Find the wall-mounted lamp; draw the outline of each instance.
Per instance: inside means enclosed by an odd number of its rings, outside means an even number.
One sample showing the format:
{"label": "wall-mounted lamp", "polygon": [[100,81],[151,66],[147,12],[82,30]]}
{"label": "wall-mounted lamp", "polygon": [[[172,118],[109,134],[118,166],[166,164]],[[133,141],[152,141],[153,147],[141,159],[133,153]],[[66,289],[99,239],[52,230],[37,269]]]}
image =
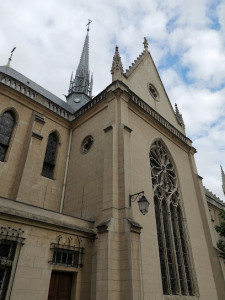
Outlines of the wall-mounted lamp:
{"label": "wall-mounted lamp", "polygon": [[137,198],[139,199],[138,202],[139,209],[142,214],[144,215],[148,212],[148,208],[150,204],[144,195],[144,191],[131,195],[129,195],[129,205],[131,208],[131,202],[133,202],[137,200]]}

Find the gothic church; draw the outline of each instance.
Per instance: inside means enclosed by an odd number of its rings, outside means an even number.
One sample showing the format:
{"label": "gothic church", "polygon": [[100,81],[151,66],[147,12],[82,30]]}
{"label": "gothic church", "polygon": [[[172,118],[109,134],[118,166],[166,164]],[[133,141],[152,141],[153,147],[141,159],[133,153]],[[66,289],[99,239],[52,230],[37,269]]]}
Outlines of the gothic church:
{"label": "gothic church", "polygon": [[[148,49],[148,41],[144,39],[144,50],[128,70],[124,71],[117,46],[111,67],[112,81],[98,96],[92,97],[93,79],[89,70],[89,27],[78,67],[75,74],[71,76],[68,94],[65,102],[15,70],[9,65],[0,67],[0,235],[0,299],[23,300],[149,300],[225,300],[224,264],[219,255],[211,219],[215,207],[224,208],[223,204],[204,190],[201,179],[197,172],[194,158],[195,150],[190,139],[186,136],[184,122],[177,106],[173,109]],[[209,210],[209,201],[211,206],[211,218]]]}

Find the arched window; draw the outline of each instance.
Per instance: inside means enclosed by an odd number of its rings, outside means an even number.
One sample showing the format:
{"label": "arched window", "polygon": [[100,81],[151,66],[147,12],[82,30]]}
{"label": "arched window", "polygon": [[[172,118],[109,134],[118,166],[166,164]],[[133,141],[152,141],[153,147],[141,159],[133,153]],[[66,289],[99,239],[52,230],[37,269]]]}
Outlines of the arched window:
{"label": "arched window", "polygon": [[164,146],[160,141],[155,141],[152,146],[150,153],[150,162],[152,178],[152,184],[154,191],[154,199],[156,224],[161,272],[163,290],[163,294],[170,295],[185,295],[190,296],[195,294],[195,290],[191,267],[189,251],[188,252],[187,238],[182,211],[180,204],[181,199],[178,188],[178,183],[176,173],[171,159]]}
{"label": "arched window", "polygon": [[11,137],[15,123],[15,119],[14,115],[12,111],[5,111],[0,117],[0,161],[4,161],[9,145]]}
{"label": "arched window", "polygon": [[53,177],[55,165],[56,155],[57,149],[58,139],[55,132],[54,132],[49,135],[46,151],[45,154],[44,164],[43,162],[42,176],[52,179]]}

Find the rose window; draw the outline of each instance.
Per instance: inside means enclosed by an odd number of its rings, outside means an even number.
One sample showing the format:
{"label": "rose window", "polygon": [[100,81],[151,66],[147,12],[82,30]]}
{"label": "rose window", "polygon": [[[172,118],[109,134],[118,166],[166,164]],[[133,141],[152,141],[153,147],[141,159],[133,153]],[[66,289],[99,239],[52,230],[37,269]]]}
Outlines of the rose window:
{"label": "rose window", "polygon": [[149,84],[149,92],[151,95],[155,100],[159,100],[159,96],[157,91],[155,87],[151,84]]}
{"label": "rose window", "polygon": [[162,187],[162,191],[167,194],[171,194],[175,192],[177,188],[177,179],[175,173],[174,168],[170,159],[166,151],[162,145],[159,141],[156,141],[153,145],[151,150],[150,157],[150,161],[152,176],[153,187],[155,188]]}
{"label": "rose window", "polygon": [[92,146],[94,140],[92,136],[90,135],[86,137],[83,141],[81,145],[81,149],[82,153],[86,154],[88,152]]}

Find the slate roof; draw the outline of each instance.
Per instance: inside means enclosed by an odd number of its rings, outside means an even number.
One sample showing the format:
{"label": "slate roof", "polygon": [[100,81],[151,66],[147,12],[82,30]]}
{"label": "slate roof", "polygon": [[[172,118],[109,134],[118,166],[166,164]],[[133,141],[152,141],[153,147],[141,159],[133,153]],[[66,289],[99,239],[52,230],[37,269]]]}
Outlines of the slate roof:
{"label": "slate roof", "polygon": [[45,89],[31,80],[20,73],[14,69],[10,67],[4,66],[0,66],[0,73],[6,74],[12,78],[17,80],[28,87],[29,87],[39,94],[50,100],[67,111],[72,114],[75,112],[71,106],[61,99]]}

